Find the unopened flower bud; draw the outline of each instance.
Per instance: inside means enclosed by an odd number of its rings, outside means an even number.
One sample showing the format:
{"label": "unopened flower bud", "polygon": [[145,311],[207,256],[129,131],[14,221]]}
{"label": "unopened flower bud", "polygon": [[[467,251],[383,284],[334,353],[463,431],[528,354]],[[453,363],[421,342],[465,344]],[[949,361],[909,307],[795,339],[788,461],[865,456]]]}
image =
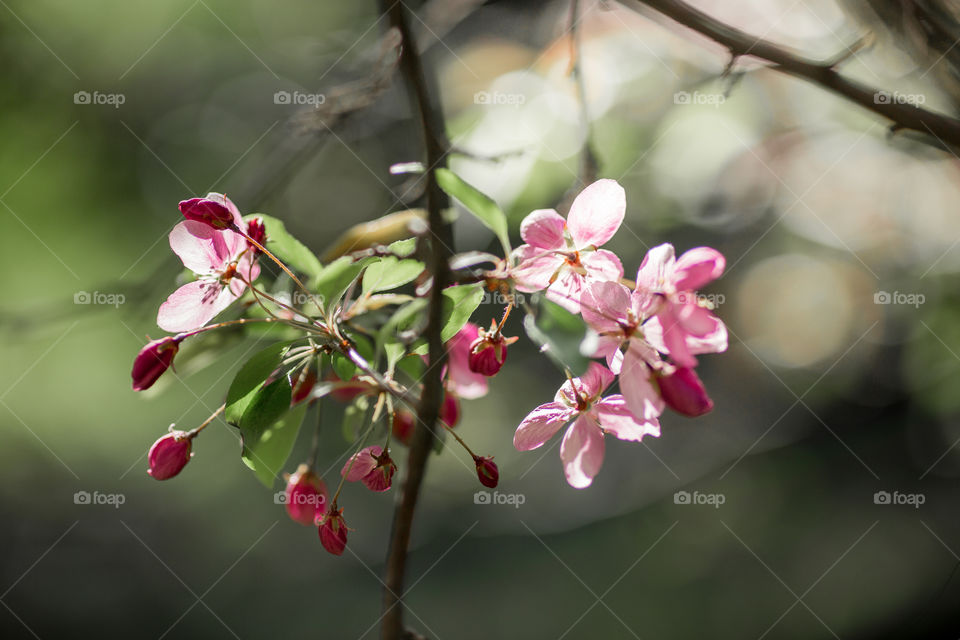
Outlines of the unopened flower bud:
{"label": "unopened flower bud", "polygon": [[458,396],[451,391],[447,391],[444,396],[440,411],[439,419],[451,428],[455,427],[458,423],[460,418],[460,404]]}
{"label": "unopened flower bud", "polygon": [[493,461],[493,457],[487,457],[475,456],[474,460],[476,467],[478,477],[482,485],[490,488],[494,488],[498,485],[499,477],[499,471],[497,466]]}
{"label": "unopened flower bud", "polygon": [[696,417],[707,413],[713,409],[713,402],[708,395],[702,382],[692,368],[681,368],[677,367],[673,372],[656,378],[660,389],[661,395],[666,405],[682,415]]}
{"label": "unopened flower bud", "polygon": [[157,480],[167,480],[179,474],[191,458],[192,437],[189,433],[181,431],[172,431],[156,441],[149,450],[148,457],[149,468],[148,473]]}
{"label": "unopened flower bud", "polygon": [[133,388],[136,392],[149,389],[171,365],[175,356],[178,351],[181,338],[168,336],[148,343],[138,354],[135,359],[132,370]]}
{"label": "unopened flower bud", "polygon": [[471,371],[489,377],[499,372],[507,356],[507,350],[503,338],[497,341],[482,337],[477,339],[471,344],[468,365]]}
{"label": "unopened flower bud", "polygon": [[255,256],[261,250],[254,244],[249,241],[251,239],[263,247],[266,241],[265,227],[261,218],[253,218],[248,221],[246,232],[249,237],[246,244]]}
{"label": "unopened flower bud", "polygon": [[338,556],[342,554],[347,544],[347,527],[344,519],[342,515],[342,509],[337,510],[333,505],[330,510],[322,516],[319,527],[319,537],[324,548],[330,553]]}
{"label": "unopened flower bud", "polygon": [[193,198],[179,202],[179,208],[186,220],[200,222],[218,230],[228,229],[235,224],[232,212],[223,203],[205,198]]}
{"label": "unopened flower bud", "polygon": [[285,506],[289,516],[295,521],[305,525],[315,525],[324,514],[328,497],[327,487],[322,479],[305,464],[301,464],[294,473],[287,478],[287,485],[285,490],[286,502]]}

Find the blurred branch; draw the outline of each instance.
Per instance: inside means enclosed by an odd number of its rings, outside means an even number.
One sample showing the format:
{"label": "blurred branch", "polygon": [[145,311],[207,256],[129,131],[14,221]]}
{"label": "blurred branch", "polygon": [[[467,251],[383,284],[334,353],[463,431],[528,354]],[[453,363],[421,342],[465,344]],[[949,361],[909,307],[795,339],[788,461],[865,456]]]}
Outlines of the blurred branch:
{"label": "blurred branch", "polygon": [[930,111],[917,106],[892,100],[878,100],[881,90],[843,76],[837,71],[835,62],[822,62],[804,57],[762,38],[758,38],[718,20],[680,0],[620,0],[624,5],[636,10],[646,7],[654,10],[726,47],[734,59],[748,55],[773,63],[773,69],[792,76],[804,79],[833,92],[891,121],[891,131],[912,130],[936,138],[941,145],[960,148],[960,120]]}
{"label": "blurred branch", "polygon": [[442,116],[431,104],[427,78],[407,21],[405,4],[398,0],[381,0],[381,5],[391,24],[401,35],[400,67],[409,91],[413,111],[419,118],[425,146],[425,175],[427,222],[431,242],[428,263],[432,278],[426,335],[428,340],[430,366],[425,374],[417,422],[410,446],[405,479],[395,511],[386,565],[381,636],[384,640],[396,640],[413,635],[403,629],[403,604],[404,576],[414,514],[428,459],[434,440],[434,429],[437,422],[442,401],[442,370],[446,355],[441,335],[443,302],[443,290],[451,280],[449,262],[453,242],[451,228],[442,215],[447,200],[436,180],[435,170],[443,161],[449,147],[445,137]]}

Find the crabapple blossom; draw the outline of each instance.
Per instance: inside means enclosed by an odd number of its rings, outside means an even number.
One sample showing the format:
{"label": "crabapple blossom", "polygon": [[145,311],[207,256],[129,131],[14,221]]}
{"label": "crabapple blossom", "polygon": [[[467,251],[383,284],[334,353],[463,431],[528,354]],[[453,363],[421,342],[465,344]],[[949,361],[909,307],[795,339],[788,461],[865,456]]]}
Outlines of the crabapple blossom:
{"label": "crabapple blossom", "polygon": [[689,250],[676,259],[672,244],[663,244],[649,250],[638,271],[636,283],[638,289],[654,295],[658,298],[658,305],[649,321],[643,326],[646,339],[661,352],[669,355],[676,365],[688,368],[696,366],[695,354],[721,352],[727,349],[727,331],[725,325],[702,304],[695,290],[720,277],[725,267],[725,258],[713,248],[700,247]]}
{"label": "crabapple blossom", "polygon": [[614,380],[614,374],[600,363],[592,362],[583,376],[565,381],[552,402],[541,405],[532,411],[521,423],[514,436],[514,446],[521,451],[536,449],[544,444],[565,424],[572,422],[563,437],[560,454],[568,484],[576,488],[584,488],[590,485],[602,466],[604,454],[604,435],[609,433],[622,440],[640,441],[645,436],[660,436],[660,426],[656,417],[638,418],[631,413],[623,396],[619,394],[602,397],[603,392]]}
{"label": "crabapple blossom", "polygon": [[546,289],[546,297],[574,314],[579,313],[581,293],[588,282],[594,280],[619,280],[623,275],[623,268],[619,259],[614,253],[598,248],[611,239],[622,223],[626,211],[625,191],[615,180],[601,179],[586,187],[574,200],[566,220],[553,209],[534,210],[521,223],[521,236],[525,243],[516,249],[515,254],[519,264],[511,271],[516,287],[520,292],[533,292]]}
{"label": "crabapple blossom", "polygon": [[151,342],[143,348],[135,358],[132,371],[133,387],[134,391],[142,391],[150,388],[171,365],[179,347],[179,343],[183,340],[183,336],[168,336]]}
{"label": "crabapple blossom", "polygon": [[488,387],[486,376],[473,371],[470,366],[471,349],[474,342],[479,336],[480,328],[475,323],[467,322],[447,343],[448,356],[447,363],[447,387],[455,392],[460,398],[473,399],[487,395]]}
{"label": "crabapple blossom", "polygon": [[157,440],[151,447],[148,454],[149,475],[158,480],[167,480],[179,474],[189,461],[192,456],[191,452],[193,435],[187,432],[172,430]]}
{"label": "crabapple blossom", "polygon": [[[159,309],[157,323],[162,329],[173,332],[189,331],[202,327],[242,295],[247,286],[246,282],[252,282],[258,277],[260,269],[243,236],[228,230],[218,230],[205,223],[190,219],[175,226],[169,237],[170,246],[186,267],[199,276],[197,280],[184,285],[168,297]],[[234,205],[224,196],[209,194],[223,198],[224,208],[230,211],[235,223],[241,223],[239,213]],[[216,204],[214,200],[194,199]]]}
{"label": "crabapple blossom", "polygon": [[345,479],[352,482],[361,481],[369,489],[376,492],[382,492],[388,490],[392,483],[392,479],[397,469],[396,465],[385,451],[379,446],[369,446],[355,453],[345,464],[341,472]]}
{"label": "crabapple blossom", "polygon": [[294,521],[306,525],[315,525],[320,518],[322,518],[328,497],[328,492],[324,481],[305,464],[301,464],[294,473],[288,476],[285,492],[286,502],[285,506],[288,514]]}

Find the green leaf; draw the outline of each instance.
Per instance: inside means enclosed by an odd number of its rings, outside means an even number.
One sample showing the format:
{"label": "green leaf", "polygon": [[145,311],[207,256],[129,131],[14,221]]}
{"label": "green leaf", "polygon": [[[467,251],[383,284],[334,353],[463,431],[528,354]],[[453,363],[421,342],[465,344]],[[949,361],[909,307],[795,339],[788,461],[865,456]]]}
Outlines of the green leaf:
{"label": "green leaf", "polygon": [[415,280],[424,270],[423,262],[408,259],[402,260],[395,257],[389,256],[375,261],[368,265],[362,280],[362,289],[364,294],[391,290]]}
{"label": "green leaf", "polygon": [[463,180],[453,172],[444,168],[436,169],[436,178],[439,186],[449,195],[460,201],[471,213],[496,234],[507,256],[512,252],[509,239],[507,219],[505,214],[493,200]]}
{"label": "green leaf", "polygon": [[238,427],[248,406],[269,375],[278,367],[286,350],[290,347],[291,341],[287,341],[274,344],[262,350],[249,359],[241,368],[234,378],[229,388],[226,399],[225,420]]}
{"label": "green leaf", "polygon": [[267,215],[257,213],[246,216],[245,221],[255,217],[263,219],[267,238],[266,248],[292,269],[300,272],[311,278],[317,277],[324,268],[315,254],[287,231],[282,221]]}
{"label": "green leaf", "polygon": [[419,381],[424,374],[425,364],[422,358],[418,355],[408,355],[398,361],[396,368],[408,375],[412,380]]}
{"label": "green leaf", "polygon": [[[242,460],[265,486],[271,488],[290,455],[298,435],[307,407],[307,403],[302,403],[291,410],[289,406],[290,387],[285,378],[276,381],[264,389],[265,402],[260,413],[262,421],[251,420],[253,426],[241,429],[243,436]],[[274,415],[269,422],[265,421],[268,411]],[[287,404],[282,407],[284,398]]]}
{"label": "green leaf", "polygon": [[[444,300],[443,305],[443,326],[441,330],[441,337],[444,342],[451,339],[468,321],[483,299],[483,289],[480,283],[449,287],[443,291]],[[416,347],[411,349],[411,353],[423,355],[428,354],[428,346],[426,342],[418,339]]]}
{"label": "green leaf", "polygon": [[344,411],[344,416],[342,426],[342,433],[346,441],[353,442],[357,439],[364,423],[369,403],[367,398],[360,396]]}
{"label": "green leaf", "polygon": [[326,312],[329,313],[339,302],[351,284],[373,258],[365,258],[355,262],[352,258],[344,256],[325,266],[313,282],[314,289],[323,302]]}
{"label": "green leaf", "polygon": [[348,358],[338,353],[334,353],[331,358],[333,371],[341,381],[348,382],[356,375],[358,370],[355,364]]}
{"label": "green leaf", "polygon": [[387,246],[388,251],[401,258],[407,258],[415,253],[417,246],[417,238],[407,238],[409,239],[400,240],[393,242]]}
{"label": "green leaf", "polygon": [[577,376],[586,371],[589,360],[579,352],[586,332],[583,322],[576,316],[554,303],[544,299],[540,302],[538,315],[527,314],[523,323],[527,334],[533,341],[541,346],[541,350],[559,366],[567,368]]}

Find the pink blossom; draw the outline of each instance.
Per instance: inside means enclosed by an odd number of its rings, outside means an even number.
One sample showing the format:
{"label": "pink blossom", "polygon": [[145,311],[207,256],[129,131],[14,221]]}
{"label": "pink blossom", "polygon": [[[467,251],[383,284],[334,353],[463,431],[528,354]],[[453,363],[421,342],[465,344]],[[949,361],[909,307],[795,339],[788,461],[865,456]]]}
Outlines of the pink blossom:
{"label": "pink blossom", "polygon": [[563,438],[560,454],[567,481],[573,487],[584,488],[590,485],[602,465],[604,454],[604,435],[608,433],[622,440],[639,441],[646,435],[660,436],[660,426],[656,417],[639,419],[631,413],[623,396],[619,394],[601,397],[604,391],[614,380],[614,374],[601,364],[593,362],[582,377],[567,381],[556,394],[554,401],[538,406],[522,422],[514,435],[514,446],[521,451],[536,449],[544,444],[564,425],[572,421]]}
{"label": "pink blossom", "polygon": [[701,301],[695,290],[720,277],[725,267],[725,260],[722,254],[708,247],[700,247],[687,251],[676,260],[673,245],[664,244],[653,248],[646,255],[637,274],[637,288],[657,296],[660,302],[652,318],[644,326],[644,333],[647,340],[661,352],[669,355],[678,366],[688,368],[696,366],[695,354],[721,352],[727,349],[727,331],[725,326]]}
{"label": "pink blossom", "polygon": [[148,454],[149,475],[158,480],[167,480],[179,474],[192,457],[192,435],[186,432],[174,430],[158,439],[151,447]]}
{"label": "pink blossom", "polygon": [[526,244],[519,246],[515,253],[519,264],[511,272],[517,289],[526,293],[546,289],[546,297],[573,313],[579,313],[579,300],[586,283],[592,280],[619,280],[623,275],[622,263],[613,252],[597,248],[610,240],[622,223],[626,210],[625,191],[615,180],[601,179],[586,187],[575,199],[566,220],[554,210],[537,210],[529,214],[521,224],[521,236]]}
{"label": "pink blossom", "polygon": [[132,370],[133,390],[138,391],[149,389],[171,365],[183,338],[178,336],[168,336],[149,343],[140,351],[135,359]]}
{"label": "pink blossom", "polygon": [[384,452],[381,446],[369,446],[355,453],[345,464],[341,472],[345,479],[352,482],[361,481],[369,489],[376,492],[382,492],[388,490],[392,484],[392,480],[397,468],[387,452]]}
{"label": "pink blossom", "polygon": [[[189,331],[202,327],[243,294],[246,286],[243,280],[253,281],[259,276],[259,268],[243,236],[228,230],[217,230],[203,222],[188,220],[176,225],[169,235],[170,246],[186,267],[199,276],[197,280],[184,285],[168,297],[159,309],[157,323],[162,329],[173,332]],[[208,198],[220,198],[237,223],[241,223],[239,212],[230,200],[223,196],[211,193]]]}
{"label": "pink blossom", "polygon": [[479,336],[479,328],[476,324],[467,322],[460,331],[447,341],[448,360],[447,362],[448,388],[456,392],[459,397],[467,399],[474,399],[486,395],[488,391],[488,385],[486,376],[475,372],[470,368],[471,348],[474,342]]}

